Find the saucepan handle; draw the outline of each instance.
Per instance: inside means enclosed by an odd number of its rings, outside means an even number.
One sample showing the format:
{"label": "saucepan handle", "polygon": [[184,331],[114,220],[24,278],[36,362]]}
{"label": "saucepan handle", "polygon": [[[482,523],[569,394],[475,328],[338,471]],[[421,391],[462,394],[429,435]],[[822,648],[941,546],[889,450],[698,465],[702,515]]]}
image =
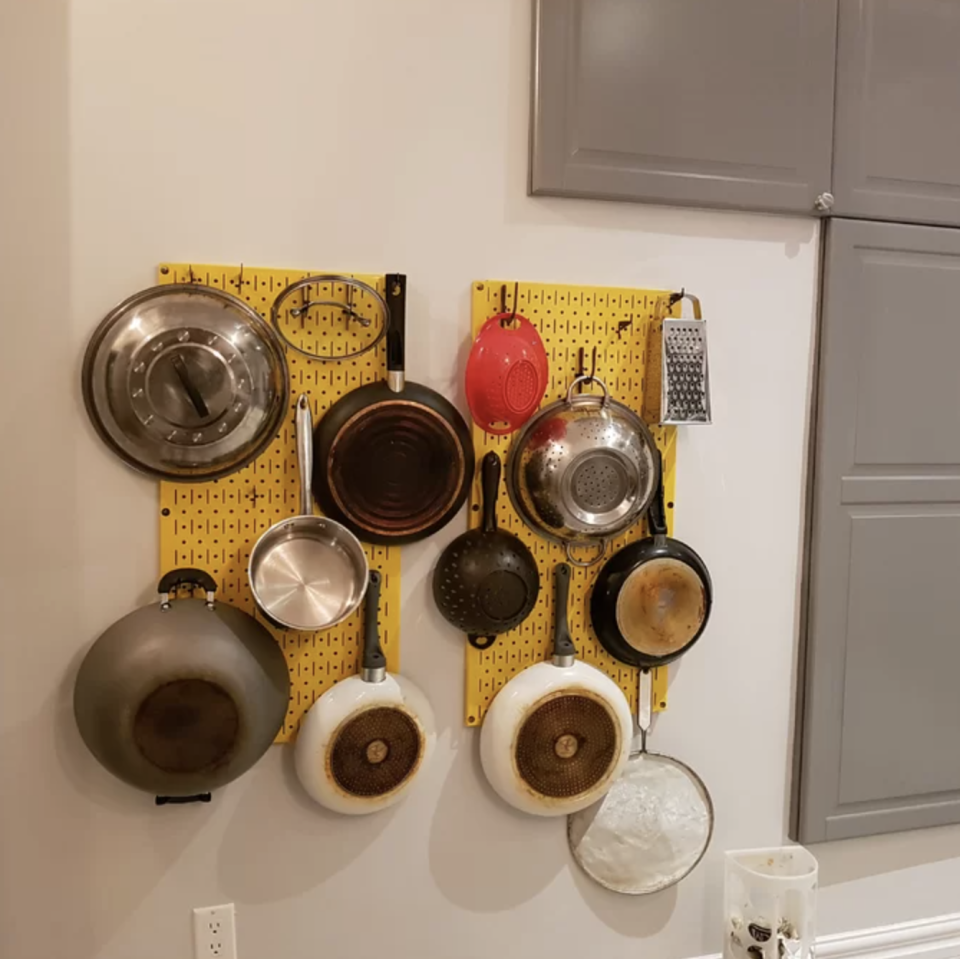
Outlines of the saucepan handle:
{"label": "saucepan handle", "polygon": [[313,453],[312,418],[308,394],[302,393],[298,400],[295,421],[296,445],[300,491],[300,515],[313,516],[313,500],[311,486],[313,467]]}

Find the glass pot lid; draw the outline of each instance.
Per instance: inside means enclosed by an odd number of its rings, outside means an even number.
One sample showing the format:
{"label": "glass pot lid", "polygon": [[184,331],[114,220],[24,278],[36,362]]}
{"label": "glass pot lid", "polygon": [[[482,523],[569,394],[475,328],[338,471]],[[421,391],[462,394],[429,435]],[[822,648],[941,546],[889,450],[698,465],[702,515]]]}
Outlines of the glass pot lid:
{"label": "glass pot lid", "polygon": [[174,284],[146,289],[122,302],[104,318],[88,344],[82,371],[83,398],[92,423],[108,446],[130,466],[159,478],[176,481],[213,480],[239,470],[264,451],[278,431],[286,411],[289,386],[284,353],[275,332],[247,303],[221,290],[194,284]]}

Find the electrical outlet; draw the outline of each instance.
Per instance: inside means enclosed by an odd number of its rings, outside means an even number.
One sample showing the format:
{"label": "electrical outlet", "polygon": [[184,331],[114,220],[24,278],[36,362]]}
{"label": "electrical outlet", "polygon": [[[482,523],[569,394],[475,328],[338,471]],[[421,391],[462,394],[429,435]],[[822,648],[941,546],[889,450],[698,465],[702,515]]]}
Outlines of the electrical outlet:
{"label": "electrical outlet", "polygon": [[193,909],[194,933],[194,959],[237,959],[234,903]]}

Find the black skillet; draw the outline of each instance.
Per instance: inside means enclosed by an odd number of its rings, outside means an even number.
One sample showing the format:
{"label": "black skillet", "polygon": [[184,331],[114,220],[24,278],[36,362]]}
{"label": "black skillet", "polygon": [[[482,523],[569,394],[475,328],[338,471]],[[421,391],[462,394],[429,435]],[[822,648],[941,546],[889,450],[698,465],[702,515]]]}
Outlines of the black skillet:
{"label": "black skillet", "polygon": [[534,607],[539,593],[539,572],[531,551],[516,535],[497,528],[496,511],[498,489],[501,476],[501,460],[495,452],[488,452],[482,462],[483,521],[480,528],[467,531],[452,541],[441,554],[433,575],[433,591],[435,603],[448,622],[467,634],[469,642],[478,649],[488,649],[500,634],[513,629],[526,619]]}
{"label": "black skillet", "polygon": [[321,419],[314,433],[315,451],[312,490],[324,513],[345,525],[363,541],[382,544],[399,544],[424,539],[442,527],[457,513],[465,500],[476,465],[470,433],[462,416],[450,402],[430,388],[404,380],[404,358],[406,276],[396,274],[386,276],[386,300],[391,314],[387,335],[387,380],[362,386],[340,398]]}
{"label": "black skillet", "polygon": [[685,653],[701,636],[708,620],[712,604],[712,585],[708,569],[699,555],[685,543],[667,536],[661,465],[659,489],[648,511],[647,519],[650,535],[621,549],[604,565],[594,585],[590,607],[593,627],[603,647],[617,659],[629,665],[647,668],[663,666]]}

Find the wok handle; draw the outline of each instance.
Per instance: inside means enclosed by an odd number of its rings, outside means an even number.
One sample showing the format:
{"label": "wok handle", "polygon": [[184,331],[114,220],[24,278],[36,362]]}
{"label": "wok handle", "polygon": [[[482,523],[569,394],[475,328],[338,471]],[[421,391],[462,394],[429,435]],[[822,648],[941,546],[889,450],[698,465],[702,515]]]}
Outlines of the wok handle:
{"label": "wok handle", "polygon": [[658,448],[655,452],[655,463],[658,474],[658,479],[656,492],[647,512],[647,519],[649,534],[656,536],[666,536],[668,531],[666,519],[662,456]]}
{"label": "wok handle", "polygon": [[496,511],[499,485],[501,477],[501,460],[496,452],[491,451],[486,454],[482,462],[482,487],[483,521],[482,528],[485,533],[492,533],[497,531],[497,522]]}
{"label": "wok handle", "polygon": [[577,651],[570,634],[567,611],[569,599],[571,576],[571,567],[565,563],[558,563],[554,569],[555,592],[555,623],[553,656],[555,664],[560,665],[559,660],[572,660],[576,655]]}
{"label": "wok handle", "polygon": [[380,642],[379,631],[379,605],[382,576],[377,570],[370,570],[365,600],[365,610],[361,678],[366,682],[381,682],[385,679],[386,661]]}
{"label": "wok handle", "polygon": [[296,444],[300,491],[300,515],[307,516],[313,515],[313,500],[311,488],[311,481],[313,469],[313,452],[312,415],[310,410],[308,394],[302,393],[298,400],[295,421]]}
{"label": "wok handle", "polygon": [[405,315],[406,293],[406,276],[402,274],[387,274],[385,278],[386,298],[389,308],[390,322],[387,334],[387,359],[388,385],[393,392],[403,392],[405,377]]}
{"label": "wok handle", "polygon": [[170,605],[169,594],[182,585],[189,585],[203,589],[206,594],[206,604],[213,609],[218,584],[210,574],[203,570],[196,568],[177,568],[165,574],[158,583],[157,591],[160,597],[161,609],[168,609]]}

